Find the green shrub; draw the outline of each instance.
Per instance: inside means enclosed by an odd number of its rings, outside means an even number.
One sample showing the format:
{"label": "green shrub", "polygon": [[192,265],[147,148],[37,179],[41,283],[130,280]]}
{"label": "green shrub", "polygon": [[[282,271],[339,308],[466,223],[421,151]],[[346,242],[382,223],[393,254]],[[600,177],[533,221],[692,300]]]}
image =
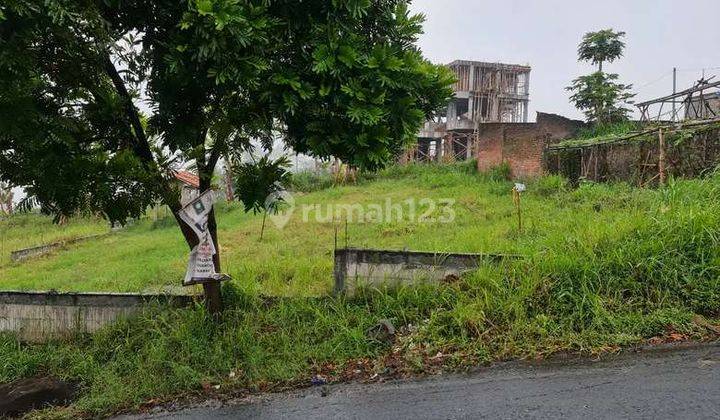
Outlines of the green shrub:
{"label": "green shrub", "polygon": [[290,184],[291,185],[290,189],[299,192],[312,192],[330,188],[335,184],[332,175],[328,172],[302,171],[304,172],[292,173]]}
{"label": "green shrub", "polygon": [[413,163],[402,165],[392,165],[375,173],[377,179],[399,179],[411,177],[434,177],[457,174],[477,174],[477,162],[474,158],[470,160],[451,163],[438,163],[434,162],[424,163]]}
{"label": "green shrub", "polygon": [[487,179],[494,181],[508,181],[512,179],[512,176],[510,164],[507,162],[503,162],[484,173]]}
{"label": "green shrub", "polygon": [[622,121],[620,122],[605,124],[594,124],[588,127],[582,128],[579,132],[576,138],[581,139],[588,139],[601,137],[620,136],[639,129],[640,125],[636,122],[630,121]]}
{"label": "green shrub", "polygon": [[559,175],[548,175],[537,179],[533,184],[533,188],[534,192],[541,196],[546,197],[554,195],[566,191],[569,183],[565,178]]}

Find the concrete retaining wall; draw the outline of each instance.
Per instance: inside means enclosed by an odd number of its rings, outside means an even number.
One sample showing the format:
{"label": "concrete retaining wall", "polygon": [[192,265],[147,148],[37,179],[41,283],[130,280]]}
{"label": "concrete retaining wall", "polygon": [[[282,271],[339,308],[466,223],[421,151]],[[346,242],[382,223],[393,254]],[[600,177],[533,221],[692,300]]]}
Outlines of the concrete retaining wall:
{"label": "concrete retaining wall", "polygon": [[28,341],[44,341],[49,339],[58,338],[77,332],[93,332],[119,319],[136,313],[142,306],[150,304],[163,304],[177,307],[192,304],[193,296],[169,295],[122,294],[22,292],[6,291],[0,293],[0,331],[17,333],[21,339]]}
{"label": "concrete retaining wall", "polygon": [[80,237],[68,240],[55,242],[34,247],[17,250],[11,252],[10,257],[13,262],[20,262],[35,257],[45,255],[55,250],[63,247],[69,245],[94,239],[99,239],[110,235],[110,233],[106,233],[102,234],[94,235]]}
{"label": "concrete retaining wall", "polygon": [[430,282],[450,281],[465,273],[476,269],[483,264],[497,263],[507,258],[517,259],[521,257],[514,255],[422,252],[360,249],[337,249],[335,253],[334,269],[335,293],[352,295],[358,287],[364,286],[377,287],[396,287],[401,285],[416,284]]}

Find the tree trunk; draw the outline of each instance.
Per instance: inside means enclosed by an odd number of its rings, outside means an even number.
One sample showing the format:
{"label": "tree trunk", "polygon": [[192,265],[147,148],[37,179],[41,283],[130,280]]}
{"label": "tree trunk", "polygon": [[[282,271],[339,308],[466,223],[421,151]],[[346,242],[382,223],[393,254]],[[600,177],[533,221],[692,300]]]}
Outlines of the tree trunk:
{"label": "tree trunk", "polygon": [[[211,314],[216,315],[220,314],[223,308],[221,292],[221,283],[218,281],[212,281],[214,282],[204,283],[203,286],[207,309]],[[220,248],[218,238],[216,217],[213,208],[208,217],[208,227],[216,252],[213,258],[214,267],[217,273],[221,273],[220,252]]]}
{"label": "tree trunk", "polygon": [[[197,159],[198,174],[200,181],[200,191],[203,193],[211,189],[212,177],[217,161],[222,156],[215,150],[211,152],[207,162],[204,159],[205,154],[203,152],[203,159]],[[203,283],[206,309],[217,318],[222,310],[221,285],[219,281]],[[213,258],[214,267],[216,273],[221,273],[220,256],[220,249],[218,239],[217,224],[213,207],[208,216],[208,227],[216,252]],[[207,133],[207,129],[203,129],[198,134],[198,144],[204,143]]]}
{"label": "tree trunk", "polygon": [[234,201],[234,192],[232,172],[232,165],[227,155],[224,158],[225,174],[226,194],[226,198],[228,202]]}
{"label": "tree trunk", "polygon": [[[206,308],[212,314],[216,316],[222,311],[222,307],[221,286],[219,281],[212,281],[214,282],[203,283],[203,288]],[[169,205],[179,226],[185,240],[190,250],[197,246],[199,241],[193,230],[179,217],[178,212],[180,208],[179,202],[175,205]],[[221,273],[220,256],[220,251],[217,232],[217,224],[213,208],[208,217],[208,228],[216,250],[216,254],[213,259],[216,272]]]}
{"label": "tree trunk", "polygon": [[177,209],[170,205],[177,223],[190,250],[191,249],[198,245],[199,241],[194,232],[183,220],[179,217],[178,212],[180,210],[180,206],[178,204]]}
{"label": "tree trunk", "polygon": [[262,241],[264,233],[265,227],[266,218],[267,214],[267,210],[263,212],[263,217],[261,229],[260,241]]}

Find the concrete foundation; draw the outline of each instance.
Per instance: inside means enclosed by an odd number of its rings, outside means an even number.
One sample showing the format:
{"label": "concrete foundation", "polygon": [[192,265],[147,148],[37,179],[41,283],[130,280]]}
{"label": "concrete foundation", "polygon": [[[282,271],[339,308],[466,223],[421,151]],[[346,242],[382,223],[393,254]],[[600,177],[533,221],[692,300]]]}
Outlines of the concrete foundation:
{"label": "concrete foundation", "polygon": [[358,287],[395,287],[406,285],[451,281],[465,273],[479,268],[482,264],[497,263],[507,258],[515,259],[521,257],[514,255],[454,253],[444,253],[358,249],[337,249],[335,253],[334,271],[335,293],[353,295]]}
{"label": "concrete foundation", "polygon": [[81,293],[23,292],[5,291],[0,293],[0,332],[15,332],[22,340],[37,342],[63,337],[76,332],[91,333],[123,317],[129,316],[139,311],[143,306],[151,304],[160,304],[178,307],[192,304],[193,296],[169,295],[122,294]]}

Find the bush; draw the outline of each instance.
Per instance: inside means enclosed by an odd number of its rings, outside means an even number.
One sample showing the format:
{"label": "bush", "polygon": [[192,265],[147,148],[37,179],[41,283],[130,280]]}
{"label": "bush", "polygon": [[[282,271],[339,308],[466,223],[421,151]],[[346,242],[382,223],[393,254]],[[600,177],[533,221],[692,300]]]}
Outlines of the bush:
{"label": "bush", "polygon": [[508,162],[504,162],[492,168],[483,174],[490,180],[495,181],[508,181],[512,179],[511,168]]}
{"label": "bush", "polygon": [[581,129],[576,137],[579,139],[588,139],[602,137],[620,136],[640,128],[640,126],[637,122],[629,121],[621,121],[621,122],[602,124],[594,124],[589,127]]}
{"label": "bush", "polygon": [[290,186],[291,190],[299,192],[312,192],[330,188],[335,184],[332,176],[329,172],[325,172],[303,171],[304,172],[293,173],[291,177]]}
{"label": "bush", "polygon": [[544,176],[536,180],[534,184],[534,192],[541,196],[546,197],[554,195],[558,193],[565,192],[568,186],[568,181],[563,177],[559,175],[547,175],[549,176]]}

